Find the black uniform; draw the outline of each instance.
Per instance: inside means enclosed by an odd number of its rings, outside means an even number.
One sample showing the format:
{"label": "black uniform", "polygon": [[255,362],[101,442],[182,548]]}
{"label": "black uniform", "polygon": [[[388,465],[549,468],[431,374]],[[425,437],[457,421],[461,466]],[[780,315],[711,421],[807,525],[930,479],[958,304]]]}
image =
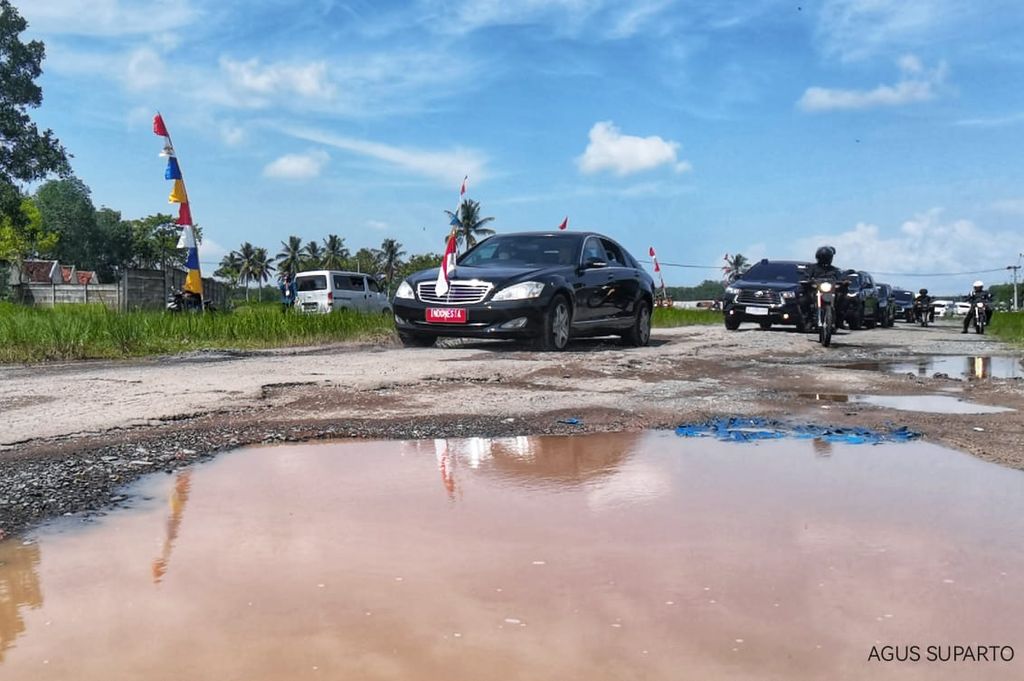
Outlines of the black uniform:
{"label": "black uniform", "polygon": [[[807,278],[813,281],[829,280],[836,284],[841,281],[844,275],[844,271],[834,265],[815,262],[807,271]],[[846,311],[846,296],[837,294],[834,299],[835,303],[836,322],[837,326],[842,327]],[[815,314],[813,309],[814,305],[813,299],[807,298],[805,306],[805,315],[807,319],[813,319]]]}
{"label": "black uniform", "polygon": [[985,302],[986,316],[985,324],[990,324],[993,311],[991,304],[992,297],[990,292],[983,290],[972,290],[965,299],[970,304],[970,308],[964,319],[963,326],[963,333],[966,333],[970,325],[974,321],[975,315],[975,306],[978,301]]}

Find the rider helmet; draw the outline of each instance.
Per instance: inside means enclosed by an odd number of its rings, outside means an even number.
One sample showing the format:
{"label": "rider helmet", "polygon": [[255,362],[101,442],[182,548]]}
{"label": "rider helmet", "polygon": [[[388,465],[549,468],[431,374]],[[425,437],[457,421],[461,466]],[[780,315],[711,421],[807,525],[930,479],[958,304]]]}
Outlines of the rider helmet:
{"label": "rider helmet", "polygon": [[973,283],[973,287],[975,291],[981,291],[984,287],[984,283],[980,280],[978,280]]}
{"label": "rider helmet", "polygon": [[829,266],[831,265],[836,251],[834,247],[830,246],[823,246],[818,248],[815,254],[815,258],[818,264],[822,266]]}
{"label": "rider helmet", "polygon": [[926,295],[928,294],[928,290],[926,288],[922,288],[919,290],[919,294],[922,295]]}

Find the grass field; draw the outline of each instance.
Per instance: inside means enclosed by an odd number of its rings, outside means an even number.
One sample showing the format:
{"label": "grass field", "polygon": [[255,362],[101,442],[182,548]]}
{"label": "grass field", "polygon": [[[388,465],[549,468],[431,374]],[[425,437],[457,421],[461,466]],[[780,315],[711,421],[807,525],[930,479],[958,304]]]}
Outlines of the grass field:
{"label": "grass field", "polygon": [[1004,340],[1020,345],[1024,345],[1024,312],[997,312],[993,315],[991,324],[986,331]]}
{"label": "grass field", "polygon": [[254,305],[241,308],[231,313],[173,314],[162,312],[112,312],[101,306],[85,305],[58,306],[52,309],[30,308],[0,302],[0,362],[25,362],[95,358],[115,358],[174,353],[198,349],[227,348],[243,349],[311,345],[331,342],[389,337],[394,328],[390,315],[368,315],[353,313],[322,315],[282,314],[278,305]]}
{"label": "grass field", "polygon": [[[341,312],[328,315],[283,314],[277,304],[254,304],[242,306],[231,313],[173,314],[158,311],[118,313],[97,305],[68,305],[51,308],[32,308],[0,302],[0,362],[22,362],[106,358],[121,358],[182,352],[201,349],[247,349],[312,345],[341,341],[385,339],[394,332],[390,315],[371,315]],[[721,323],[722,313],[703,310],[655,309],[652,321],[653,327],[662,328]]]}
{"label": "grass field", "polygon": [[685,326],[719,324],[723,323],[723,315],[721,311],[715,311],[700,309],[655,308],[652,318],[652,326],[656,328],[668,328]]}

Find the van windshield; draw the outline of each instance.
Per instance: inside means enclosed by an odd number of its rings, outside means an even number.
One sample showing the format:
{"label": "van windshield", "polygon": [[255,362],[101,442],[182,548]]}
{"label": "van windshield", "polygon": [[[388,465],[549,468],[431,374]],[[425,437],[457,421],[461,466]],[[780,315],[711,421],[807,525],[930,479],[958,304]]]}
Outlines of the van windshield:
{"label": "van windshield", "polygon": [[327,279],[326,275],[312,275],[310,276],[301,276],[296,278],[296,290],[300,292],[327,290]]}

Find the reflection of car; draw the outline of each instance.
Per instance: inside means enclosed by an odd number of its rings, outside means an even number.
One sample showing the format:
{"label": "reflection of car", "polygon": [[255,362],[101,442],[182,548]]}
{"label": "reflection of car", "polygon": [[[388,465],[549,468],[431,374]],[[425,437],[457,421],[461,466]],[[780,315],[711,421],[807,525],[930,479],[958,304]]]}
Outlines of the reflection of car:
{"label": "reflection of car", "polygon": [[341,310],[378,313],[390,311],[386,295],[375,278],[364,273],[322,270],[297,273],[295,278],[296,296],[296,307],[303,312],[324,313]]}
{"label": "reflection of car", "polygon": [[944,317],[942,316],[950,316],[953,314],[954,304],[952,300],[933,300],[931,304],[934,316]]}
{"label": "reflection of car", "polygon": [[898,314],[897,305],[894,296],[894,292],[890,284],[880,283],[876,285],[878,300],[879,319],[878,320],[879,325],[883,327],[892,327]]}
{"label": "reflection of car", "polygon": [[850,283],[847,291],[847,295],[845,319],[853,331],[862,327],[871,328],[879,321],[878,300],[878,294],[871,275],[864,271],[848,272],[845,277]]}
{"label": "reflection of car", "polygon": [[894,299],[896,308],[896,317],[901,318],[907,322],[913,322],[913,307],[914,293],[910,291],[901,289],[894,289],[892,293],[892,298]]}
{"label": "reflection of car", "polygon": [[963,301],[959,301],[954,304],[953,314],[958,315],[965,315],[969,313],[971,309],[971,304],[967,302]]}
{"label": "reflection of car", "polygon": [[801,281],[807,280],[810,263],[791,261],[771,261],[764,259],[754,265],[726,287],[723,304],[724,318],[726,329],[737,330],[742,322],[757,322],[764,330],[775,324],[781,324],[803,326],[803,316],[800,310]]}
{"label": "reflection of car", "polygon": [[564,350],[570,337],[619,334],[631,345],[648,344],[654,295],[654,280],[622,246],[599,234],[582,232],[538,232],[494,235],[478,244],[458,258],[447,293],[436,291],[438,268],[416,272],[400,284],[393,300],[396,327],[404,345],[431,346],[439,336],[498,338],[531,338],[543,349]]}

